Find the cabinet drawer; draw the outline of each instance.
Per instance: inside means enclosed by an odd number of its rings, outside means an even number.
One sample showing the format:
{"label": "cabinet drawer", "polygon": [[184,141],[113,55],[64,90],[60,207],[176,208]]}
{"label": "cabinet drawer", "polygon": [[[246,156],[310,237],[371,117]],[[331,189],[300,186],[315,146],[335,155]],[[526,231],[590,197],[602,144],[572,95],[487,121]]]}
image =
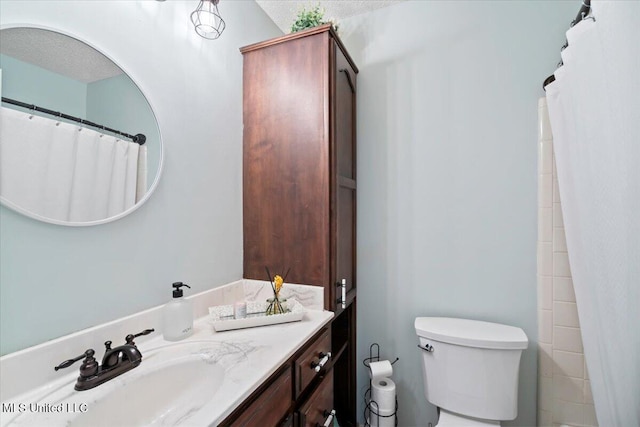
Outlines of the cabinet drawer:
{"label": "cabinet drawer", "polygon": [[287,366],[283,371],[242,413],[239,417],[230,424],[232,426],[255,427],[271,427],[279,425],[290,409],[292,404],[292,378],[290,366]]}
{"label": "cabinet drawer", "polygon": [[294,361],[295,377],[295,397],[297,398],[306,388],[312,380],[324,370],[324,366],[330,365],[331,351],[331,338],[330,329],[327,328],[309,347],[303,354]]}
{"label": "cabinet drawer", "polygon": [[310,396],[306,403],[300,408],[297,415],[299,422],[298,427],[309,427],[324,426],[333,408],[333,388],[334,384],[333,379],[333,369],[325,377],[314,393]]}

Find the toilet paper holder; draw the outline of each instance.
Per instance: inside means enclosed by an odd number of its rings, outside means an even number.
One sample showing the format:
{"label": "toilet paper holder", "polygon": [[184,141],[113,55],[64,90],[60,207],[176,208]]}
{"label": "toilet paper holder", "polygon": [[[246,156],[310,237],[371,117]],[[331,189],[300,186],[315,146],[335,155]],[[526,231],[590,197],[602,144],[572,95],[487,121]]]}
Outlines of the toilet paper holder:
{"label": "toilet paper holder", "polygon": [[[365,367],[370,370],[370,363],[380,361],[380,346],[378,343],[374,343],[370,345],[370,348],[369,357],[364,359],[363,363]],[[392,362],[391,363],[392,366],[394,364],[400,359],[396,357],[396,359]]]}
{"label": "toilet paper holder", "polygon": [[[392,421],[394,426],[398,427],[398,419],[397,415],[398,407],[397,394],[395,400],[395,407],[392,414],[386,415],[380,414],[378,402],[371,399],[372,383],[370,379],[370,385],[364,396],[365,405],[364,410],[364,415],[365,427],[378,427],[382,425],[381,422],[387,420]],[[380,346],[377,342],[370,345],[369,357],[363,360],[363,364],[369,371],[371,378],[371,370],[370,365],[371,363],[380,361]],[[390,364],[392,365],[398,362],[399,358],[398,357]]]}

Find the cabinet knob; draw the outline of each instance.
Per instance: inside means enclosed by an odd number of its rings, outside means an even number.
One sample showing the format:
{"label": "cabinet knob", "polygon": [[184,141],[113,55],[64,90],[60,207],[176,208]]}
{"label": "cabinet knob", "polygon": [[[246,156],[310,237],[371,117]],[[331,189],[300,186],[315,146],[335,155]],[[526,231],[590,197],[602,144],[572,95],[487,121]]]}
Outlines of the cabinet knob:
{"label": "cabinet knob", "polygon": [[331,358],[331,352],[329,352],[325,354],[324,353],[320,353],[320,355],[321,359],[317,362],[312,362],[311,364],[311,368],[316,372],[320,372],[321,370]]}
{"label": "cabinet knob", "polygon": [[316,423],[316,427],[328,427],[332,425],[336,412],[333,408],[331,411],[325,410],[323,412],[323,416],[326,417],[326,418],[323,424]]}

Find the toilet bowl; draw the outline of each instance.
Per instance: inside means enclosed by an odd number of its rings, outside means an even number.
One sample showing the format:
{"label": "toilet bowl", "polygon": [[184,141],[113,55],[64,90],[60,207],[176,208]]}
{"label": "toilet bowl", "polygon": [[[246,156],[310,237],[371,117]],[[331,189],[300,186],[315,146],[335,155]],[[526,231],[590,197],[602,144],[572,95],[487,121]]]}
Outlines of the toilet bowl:
{"label": "toilet bowl", "polygon": [[419,339],[419,347],[422,354],[421,360],[423,369],[425,396],[429,402],[440,408],[440,416],[437,426],[497,426],[502,421],[515,419],[517,414],[518,379],[520,362],[522,351],[528,347],[528,339],[523,330],[516,327],[487,322],[465,319],[434,317],[420,317],[415,319],[415,329]]}

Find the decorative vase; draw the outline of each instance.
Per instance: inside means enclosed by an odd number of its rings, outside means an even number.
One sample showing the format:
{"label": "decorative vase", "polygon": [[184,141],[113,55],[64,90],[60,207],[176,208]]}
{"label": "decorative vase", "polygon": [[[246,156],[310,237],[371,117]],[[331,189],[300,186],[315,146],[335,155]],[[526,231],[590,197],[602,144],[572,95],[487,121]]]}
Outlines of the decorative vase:
{"label": "decorative vase", "polygon": [[286,307],[286,299],[280,298],[277,294],[274,298],[270,298],[266,300],[268,304],[266,311],[266,315],[284,314],[288,311]]}

